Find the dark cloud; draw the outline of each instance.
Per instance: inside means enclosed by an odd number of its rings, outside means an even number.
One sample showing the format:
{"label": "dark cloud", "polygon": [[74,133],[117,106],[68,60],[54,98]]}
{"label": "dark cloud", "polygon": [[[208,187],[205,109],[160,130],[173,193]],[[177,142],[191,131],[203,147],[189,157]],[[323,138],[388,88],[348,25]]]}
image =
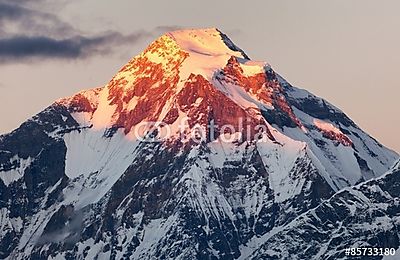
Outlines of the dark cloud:
{"label": "dark cloud", "polygon": [[27,10],[26,9],[19,6],[13,5],[8,4],[3,2],[0,2],[0,18],[1,20],[8,19],[12,19],[21,17]]}
{"label": "dark cloud", "polygon": [[96,54],[107,54],[112,52],[112,47],[122,45],[127,43],[132,44],[149,35],[145,32],[140,32],[129,35],[123,35],[117,32],[108,32],[98,36],[89,37],[77,36],[65,39],[57,39],[49,37],[38,36],[38,37],[17,36],[9,38],[0,39],[0,61],[4,62],[17,61],[29,59],[40,58],[67,59],[84,58]]}
{"label": "dark cloud", "polygon": [[72,59],[85,58],[95,55],[102,55],[111,54],[120,48],[117,47],[131,45],[140,40],[156,36],[166,31],[175,30],[181,28],[176,26],[163,26],[157,27],[150,31],[137,31],[127,35],[122,34],[116,31],[107,31],[93,35],[87,34],[75,28],[70,24],[63,21],[55,15],[40,10],[40,8],[33,8],[31,4],[46,4],[47,0],[33,0],[29,1],[23,0],[12,1],[0,0],[0,63],[6,63],[19,62],[46,59]]}

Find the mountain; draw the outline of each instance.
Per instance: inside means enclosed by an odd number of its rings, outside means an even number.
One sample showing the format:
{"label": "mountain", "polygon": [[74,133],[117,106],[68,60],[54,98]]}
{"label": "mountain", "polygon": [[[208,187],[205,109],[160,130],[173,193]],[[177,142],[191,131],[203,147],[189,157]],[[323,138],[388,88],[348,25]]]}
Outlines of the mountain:
{"label": "mountain", "polygon": [[[287,250],[297,258],[341,254],[337,250],[351,244],[338,241],[333,247],[329,239],[340,231],[349,236],[345,231],[366,220],[367,216],[340,228],[330,214],[350,214],[370,208],[391,219],[398,211],[379,211],[379,198],[371,197],[368,205],[361,203],[357,195],[382,185],[389,190],[396,189],[396,184],[387,172],[398,157],[396,153],[384,147],[361,129],[340,110],[324,100],[289,84],[266,63],[252,60],[224,34],[215,28],[177,31],[164,34],[126,64],[104,87],[87,90],[57,101],[10,133],[0,136],[0,258],[21,259],[247,259],[289,258],[280,250]],[[328,229],[321,240],[310,227],[310,221]],[[377,239],[367,231],[362,238],[369,240]],[[390,202],[394,208],[398,197],[394,192]],[[332,222],[332,227],[324,227],[327,220]],[[312,251],[305,250],[308,245],[313,245]],[[385,243],[397,248],[398,243]],[[311,218],[318,213],[318,219]]]}

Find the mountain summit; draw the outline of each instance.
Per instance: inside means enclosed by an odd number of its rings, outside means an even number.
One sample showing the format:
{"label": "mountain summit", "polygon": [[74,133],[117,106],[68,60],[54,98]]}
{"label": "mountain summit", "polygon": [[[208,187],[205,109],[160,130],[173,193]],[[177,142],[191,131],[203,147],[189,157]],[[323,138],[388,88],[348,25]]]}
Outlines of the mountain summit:
{"label": "mountain summit", "polygon": [[[282,243],[291,239],[272,236],[291,225],[300,216],[309,216],[314,209],[334,197],[342,199],[341,189],[361,183],[372,183],[390,169],[398,155],[383,146],[363,131],[341,111],[326,101],[291,85],[274,71],[269,64],[252,60],[224,34],[217,29],[178,30],[164,34],[153,42],[140,54],[129,61],[104,87],[82,91],[71,97],[60,99],[10,133],[0,137],[0,258],[37,259],[45,258],[92,259],[251,259],[284,257]],[[325,249],[317,254],[341,256],[345,252]],[[266,242],[271,238],[280,248],[271,248]],[[390,177],[380,177],[380,184]],[[327,217],[322,214],[317,217],[322,221]],[[387,176],[398,174],[393,170]]]}

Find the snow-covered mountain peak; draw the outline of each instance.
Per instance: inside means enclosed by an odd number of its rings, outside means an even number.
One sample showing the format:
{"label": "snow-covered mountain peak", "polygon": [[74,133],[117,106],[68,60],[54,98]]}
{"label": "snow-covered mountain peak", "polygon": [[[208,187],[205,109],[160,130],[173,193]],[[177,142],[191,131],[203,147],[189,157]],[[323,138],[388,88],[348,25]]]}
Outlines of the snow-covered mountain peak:
{"label": "snow-covered mountain peak", "polygon": [[205,29],[196,29],[182,30],[170,32],[165,34],[173,38],[182,49],[190,53],[196,53],[202,55],[211,56],[215,56],[226,55],[235,56],[248,59],[248,57],[224,34],[216,28],[209,28]]}
{"label": "snow-covered mountain peak", "polygon": [[224,34],[215,28],[210,28],[206,29],[191,29],[174,31],[166,33],[151,43],[142,53],[135,57],[124,66],[114,78],[117,79],[124,78],[124,79],[149,76],[150,71],[148,67],[153,66],[159,67],[164,75],[171,76],[178,76],[181,81],[188,79],[191,74],[199,74],[207,79],[211,79],[217,71],[225,67],[228,61],[232,57],[236,57],[243,65],[244,71],[253,71],[263,72],[266,63],[250,61],[249,57]]}
{"label": "snow-covered mountain peak", "polygon": [[[129,61],[111,80],[103,89],[94,93],[92,91],[82,92],[71,98],[64,99],[63,104],[72,104],[75,112],[81,112],[77,117],[79,122],[85,121],[84,125],[93,125],[96,129],[109,128],[113,126],[124,127],[127,133],[134,126],[143,121],[159,121],[170,115],[169,111],[174,110],[178,96],[197,94],[204,104],[217,102],[209,100],[221,94],[239,105],[242,109],[246,109],[250,106],[256,108],[263,102],[266,106],[270,106],[272,98],[268,88],[262,89],[267,80],[266,75],[267,71],[272,71],[269,65],[264,62],[253,61],[224,34],[213,27],[212,29],[186,30],[175,31],[164,34],[151,43],[144,51]],[[202,93],[194,93],[200,90],[196,88],[193,93],[189,91],[183,91],[185,87],[192,87],[194,78],[198,79],[203,78],[203,83],[207,85],[206,89],[208,93],[206,101]],[[251,95],[244,93],[248,91],[253,92]],[[246,89],[238,91],[237,87]],[[213,110],[219,110],[216,106]],[[233,84],[238,87],[229,86]]]}

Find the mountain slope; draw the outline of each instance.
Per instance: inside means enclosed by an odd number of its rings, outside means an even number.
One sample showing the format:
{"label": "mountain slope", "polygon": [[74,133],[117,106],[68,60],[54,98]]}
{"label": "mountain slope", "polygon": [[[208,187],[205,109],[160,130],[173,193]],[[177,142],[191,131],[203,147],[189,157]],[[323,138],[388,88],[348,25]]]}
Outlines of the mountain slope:
{"label": "mountain slope", "polygon": [[[345,248],[363,248],[367,247],[382,248],[392,248],[396,249],[400,247],[399,235],[400,211],[399,207],[400,191],[399,179],[400,171],[400,160],[391,170],[382,177],[342,190],[316,208],[301,215],[293,221],[275,232],[263,241],[263,245],[247,258],[250,259],[345,259]],[[383,257],[369,257],[373,259],[380,259]]]}
{"label": "mountain slope", "polygon": [[298,216],[316,207],[341,189],[381,175],[388,170],[398,155],[384,147],[363,131],[341,111],[322,99],[292,86],[273,71],[268,63],[253,61],[225,35],[215,29],[177,31],[165,34],[149,45],[146,50],[127,63],[106,86],[81,92],[71,97],[60,99],[11,133],[0,137],[0,257],[19,258],[105,258],[232,259],[250,255],[248,245],[261,245],[264,241],[259,239],[292,222]]}

